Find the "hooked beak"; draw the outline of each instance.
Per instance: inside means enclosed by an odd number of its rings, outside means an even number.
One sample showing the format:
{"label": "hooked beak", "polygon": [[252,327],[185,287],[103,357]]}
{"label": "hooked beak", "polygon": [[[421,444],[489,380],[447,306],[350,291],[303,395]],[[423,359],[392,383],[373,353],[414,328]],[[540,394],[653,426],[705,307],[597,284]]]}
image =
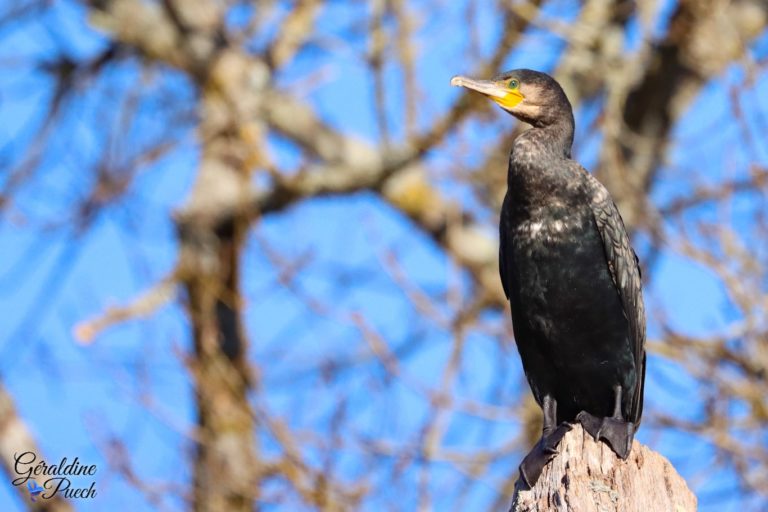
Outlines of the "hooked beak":
{"label": "hooked beak", "polygon": [[524,96],[517,90],[513,90],[509,89],[506,83],[489,80],[477,80],[463,76],[456,76],[451,79],[451,85],[463,87],[480,93],[488,97],[496,102],[503,108],[509,110],[513,108],[523,100]]}

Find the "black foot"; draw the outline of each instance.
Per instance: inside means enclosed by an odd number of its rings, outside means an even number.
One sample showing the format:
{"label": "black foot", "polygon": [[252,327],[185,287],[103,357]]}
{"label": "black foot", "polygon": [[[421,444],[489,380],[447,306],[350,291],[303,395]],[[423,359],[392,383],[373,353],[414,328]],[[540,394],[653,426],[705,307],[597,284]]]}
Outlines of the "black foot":
{"label": "black foot", "polygon": [[633,423],[609,417],[599,418],[585,411],[581,411],[577,417],[577,421],[582,424],[584,428],[596,441],[605,440],[609,446],[621,459],[626,460],[631,450],[632,441],[634,436],[634,425]]}
{"label": "black foot", "polygon": [[572,425],[567,423],[562,423],[549,434],[542,437],[539,441],[523,460],[519,467],[519,472],[522,479],[528,489],[532,488],[538,480],[546,464],[552,460],[557,453],[557,447],[566,433],[572,429]]}

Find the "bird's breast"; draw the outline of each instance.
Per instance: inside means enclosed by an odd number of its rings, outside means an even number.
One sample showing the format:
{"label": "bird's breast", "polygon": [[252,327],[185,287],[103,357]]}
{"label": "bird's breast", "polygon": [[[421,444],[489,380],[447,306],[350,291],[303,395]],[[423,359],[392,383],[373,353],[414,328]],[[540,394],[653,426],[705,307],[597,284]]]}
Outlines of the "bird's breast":
{"label": "bird's breast", "polygon": [[576,239],[589,227],[589,220],[585,215],[562,208],[553,213],[532,216],[516,223],[514,230],[513,237],[518,243],[529,244],[549,244],[567,243]]}

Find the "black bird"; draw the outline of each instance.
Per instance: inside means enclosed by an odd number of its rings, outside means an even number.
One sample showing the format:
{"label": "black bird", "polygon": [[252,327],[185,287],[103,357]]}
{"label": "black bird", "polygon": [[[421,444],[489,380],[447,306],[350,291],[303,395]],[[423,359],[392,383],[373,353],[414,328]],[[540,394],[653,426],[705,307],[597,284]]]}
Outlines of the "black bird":
{"label": "black bird", "polygon": [[510,155],[507,190],[500,216],[500,274],[504,290],[511,304],[514,333],[525,373],[533,394],[544,413],[543,437],[521,463],[520,473],[528,487],[535,485],[545,464],[554,457],[558,443],[576,420],[597,440],[603,439],[622,460],[627,458],[642,414],[645,365],[645,317],[639,266],[620,214],[605,187],[570,157],[575,125],[571,105],[560,85],[548,74],[520,68],[487,80],[475,80],[457,75],[450,83],[482,93],[532,128],[516,138]]}

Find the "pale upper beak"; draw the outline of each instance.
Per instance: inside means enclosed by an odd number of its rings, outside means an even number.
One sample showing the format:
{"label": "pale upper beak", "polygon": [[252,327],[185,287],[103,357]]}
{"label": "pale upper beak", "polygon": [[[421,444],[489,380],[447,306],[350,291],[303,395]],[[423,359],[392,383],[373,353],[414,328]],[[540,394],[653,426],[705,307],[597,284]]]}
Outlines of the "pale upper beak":
{"label": "pale upper beak", "polygon": [[463,76],[454,76],[451,80],[450,84],[453,86],[458,86],[467,88],[492,97],[503,98],[510,92],[505,85],[489,80],[477,80]]}
{"label": "pale upper beak", "polygon": [[457,86],[461,86],[480,93],[488,97],[500,106],[511,113],[524,99],[524,95],[519,91],[519,85],[512,89],[509,88],[509,83],[505,81],[483,80],[477,80],[462,76],[456,76],[451,79],[451,85]]}

